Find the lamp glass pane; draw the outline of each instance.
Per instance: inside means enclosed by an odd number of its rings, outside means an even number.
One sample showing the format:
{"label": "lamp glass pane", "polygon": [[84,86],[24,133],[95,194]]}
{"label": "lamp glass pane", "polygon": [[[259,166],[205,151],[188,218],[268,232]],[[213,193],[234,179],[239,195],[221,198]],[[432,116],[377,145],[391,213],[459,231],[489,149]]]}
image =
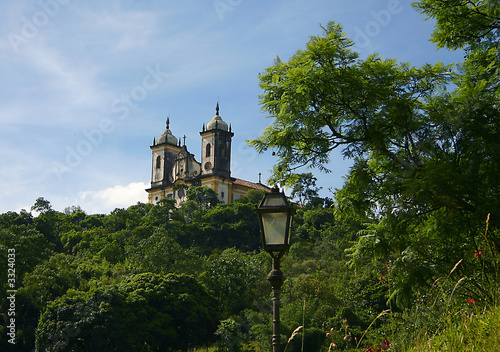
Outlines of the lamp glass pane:
{"label": "lamp glass pane", "polygon": [[279,206],[283,206],[281,207],[287,206],[287,204],[285,198],[279,193],[275,195],[271,194],[266,194],[263,204],[261,205],[265,207],[274,206],[272,207]]}
{"label": "lamp glass pane", "polygon": [[263,213],[262,216],[262,221],[264,229],[265,240],[267,245],[285,244],[285,236],[287,228],[287,213]]}

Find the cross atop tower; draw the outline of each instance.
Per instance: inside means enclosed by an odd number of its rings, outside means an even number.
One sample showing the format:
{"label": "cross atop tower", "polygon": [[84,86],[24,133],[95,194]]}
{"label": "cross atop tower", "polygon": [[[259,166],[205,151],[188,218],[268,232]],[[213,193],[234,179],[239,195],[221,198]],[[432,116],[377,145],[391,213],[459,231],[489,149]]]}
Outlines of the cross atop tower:
{"label": "cross atop tower", "polygon": [[217,101],[216,108],[216,115],[219,115],[219,104]]}

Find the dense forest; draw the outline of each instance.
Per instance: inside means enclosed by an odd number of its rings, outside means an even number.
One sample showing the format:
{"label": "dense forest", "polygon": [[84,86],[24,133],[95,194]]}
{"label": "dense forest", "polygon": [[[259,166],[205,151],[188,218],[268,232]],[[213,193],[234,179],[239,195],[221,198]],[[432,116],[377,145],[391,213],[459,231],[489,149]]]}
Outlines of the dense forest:
{"label": "dense forest", "polygon": [[[88,215],[78,207],[69,207],[62,212],[53,210],[49,201],[39,197],[31,209],[37,216],[25,211],[0,214],[0,244],[3,258],[8,258],[9,249],[15,248],[15,283],[16,351],[32,351],[34,347],[41,351],[151,351],[185,350],[199,346],[217,345],[222,350],[252,349],[265,350],[270,349],[271,323],[270,288],[266,278],[270,268],[270,256],[261,252],[260,233],[255,207],[264,195],[259,191],[252,191],[234,204],[218,204],[215,192],[208,188],[194,187],[188,190],[188,201],[175,209],[172,199],[164,199],[161,205],[137,204],[125,209],[116,209],[108,215]],[[386,274],[385,269],[370,265],[354,280],[344,268],[344,251],[361,227],[352,221],[335,221],[331,200],[317,198],[315,187],[299,194],[306,204],[299,209],[295,222],[294,244],[283,265],[287,277],[283,297],[283,320],[285,334],[300,325],[306,324],[305,336],[307,345],[315,349],[326,343],[325,332],[334,326],[340,329],[341,316],[351,319],[353,334],[369,325],[370,313],[386,308],[384,298],[387,287],[379,278]],[[2,295],[1,350],[11,349],[7,327],[9,300]],[[2,292],[8,292],[7,270],[2,270]],[[367,301],[360,308],[350,299],[353,294]],[[372,287],[365,292],[367,283]]]}
{"label": "dense forest", "polygon": [[[125,209],[116,209],[108,215],[88,215],[76,205],[61,212],[55,211],[47,200],[39,198],[31,209],[37,216],[25,211],[0,214],[0,248],[3,258],[8,258],[9,249],[15,248],[15,315],[16,319],[15,348],[8,341],[8,295],[2,296],[1,350],[22,351],[118,351],[172,351],[205,348],[221,351],[262,351],[271,349],[272,323],[270,288],[266,278],[271,266],[269,255],[261,251],[259,227],[255,208],[264,194],[260,191],[252,191],[234,204],[218,204],[215,192],[208,188],[195,187],[188,190],[188,201],[176,209],[171,199],[164,199],[161,205],[137,204]],[[282,341],[286,342],[296,328],[303,327],[287,347],[287,351],[327,351],[333,341],[339,349],[364,350],[385,341],[396,351],[396,346],[412,345],[423,328],[439,331],[447,327],[441,316],[452,305],[458,309],[471,309],[489,299],[487,287],[482,291],[457,287],[457,275],[447,275],[442,282],[425,286],[425,282],[415,283],[407,298],[408,305],[398,305],[389,299],[399,284],[390,256],[379,261],[369,257],[354,263],[353,248],[367,225],[348,217],[339,216],[339,210],[329,198],[319,198],[313,174],[302,174],[292,193],[297,199],[290,252],[284,257],[282,268],[286,278],[282,294]],[[490,264],[487,247],[480,247],[482,252],[471,252],[469,263],[475,263],[479,273],[491,275],[483,266]],[[2,270],[2,292],[8,292],[7,270]],[[466,278],[475,284],[487,283],[479,278]]]}
{"label": "dense forest", "polygon": [[[279,58],[259,76],[262,108],[274,122],[250,144],[260,152],[272,150],[277,162],[269,183],[287,186],[297,212],[292,227],[291,246],[281,263],[286,278],[281,298],[282,342],[285,351],[330,351],[334,349],[364,351],[491,351],[500,349],[499,277],[500,273],[500,47],[500,7],[496,1],[454,1],[424,0],[414,4],[415,9],[437,21],[432,39],[440,49],[463,49],[464,61],[457,65],[429,63],[419,68],[374,54],[362,59],[353,49],[353,42],[346,37],[340,24],[328,22],[322,36],[312,36],[306,47],[284,63]],[[171,199],[163,199],[160,205],[139,204],[105,214],[87,214],[76,205],[56,212],[48,200],[39,197],[29,211],[0,214],[0,238],[1,276],[0,349],[20,351],[270,351],[272,330],[271,290],[266,279],[272,260],[261,248],[258,218],[255,209],[263,194],[254,190],[233,204],[219,204],[213,190],[194,186],[187,191],[188,200],[176,208]],[[306,166],[328,173],[329,153],[336,148],[353,161],[343,187],[320,199],[314,174],[302,172]]]}

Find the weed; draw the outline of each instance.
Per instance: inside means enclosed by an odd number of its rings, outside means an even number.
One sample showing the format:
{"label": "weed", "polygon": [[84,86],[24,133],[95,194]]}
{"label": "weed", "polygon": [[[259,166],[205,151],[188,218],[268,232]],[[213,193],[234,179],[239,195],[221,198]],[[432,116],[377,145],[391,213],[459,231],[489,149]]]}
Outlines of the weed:
{"label": "weed", "polygon": [[287,348],[290,343],[295,337],[299,332],[303,330],[303,326],[299,326],[293,331],[289,339],[288,340],[284,350],[284,352],[286,352]]}

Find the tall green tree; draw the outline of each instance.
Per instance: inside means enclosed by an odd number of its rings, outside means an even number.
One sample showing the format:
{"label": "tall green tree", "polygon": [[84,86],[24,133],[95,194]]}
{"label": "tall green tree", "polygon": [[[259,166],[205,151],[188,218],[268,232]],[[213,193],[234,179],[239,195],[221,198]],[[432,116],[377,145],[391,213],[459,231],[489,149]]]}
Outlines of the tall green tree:
{"label": "tall green tree", "polygon": [[[500,166],[500,124],[497,97],[484,91],[488,84],[471,88],[471,65],[458,73],[451,72],[453,67],[437,63],[418,67],[373,55],[362,60],[351,48],[353,42],[344,36],[341,26],[332,22],[324,28],[324,36],[312,36],[305,50],[300,50],[287,62],[277,62],[260,76],[260,85],[264,92],[260,97],[263,108],[275,120],[262,135],[250,142],[260,153],[271,148],[278,157],[272,180],[276,182],[289,182],[294,179],[293,172],[303,166],[316,167],[326,172],[331,150],[341,148],[344,155],[354,160],[344,188],[337,193],[338,211],[370,224],[353,249],[354,259],[368,255],[394,259],[393,274],[398,276],[394,292],[401,304],[419,284],[425,285],[431,277],[448,271],[462,258],[472,258],[487,214],[491,212],[491,223],[497,225],[500,218],[500,180],[497,176]],[[452,82],[458,85],[457,91],[450,93],[445,89]],[[474,265],[467,260],[462,267],[465,272]]]}
{"label": "tall green tree", "polygon": [[[422,68],[412,67],[407,63],[398,64],[396,60],[384,59],[372,54],[365,60],[358,59],[358,54],[351,49],[353,42],[344,36],[341,26],[332,22],[324,29],[324,37],[313,36],[307,44],[307,49],[298,51],[288,62],[280,62],[268,68],[260,77],[260,85],[264,92],[261,96],[262,107],[275,120],[259,138],[249,141],[260,152],[273,148],[278,159],[273,176],[273,181],[287,181],[292,176],[292,171],[303,166],[317,167],[324,171],[328,171],[326,164],[333,149],[341,147],[347,157],[363,157],[371,153],[411,172],[419,167],[422,157],[418,148],[420,144],[430,141],[436,134],[430,121],[426,121],[424,113],[425,103],[451,79],[451,67],[440,64],[426,65]],[[423,141],[421,135],[427,137]]]}

